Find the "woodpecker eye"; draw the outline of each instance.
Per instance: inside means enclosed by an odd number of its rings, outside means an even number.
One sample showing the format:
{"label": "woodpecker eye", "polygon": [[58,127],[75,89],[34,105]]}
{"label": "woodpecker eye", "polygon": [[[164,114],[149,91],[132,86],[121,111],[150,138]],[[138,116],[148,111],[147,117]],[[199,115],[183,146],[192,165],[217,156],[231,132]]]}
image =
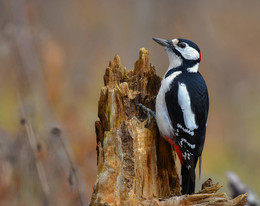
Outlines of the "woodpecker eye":
{"label": "woodpecker eye", "polygon": [[181,48],[185,48],[186,46],[186,44],[182,42],[181,42],[177,45]]}

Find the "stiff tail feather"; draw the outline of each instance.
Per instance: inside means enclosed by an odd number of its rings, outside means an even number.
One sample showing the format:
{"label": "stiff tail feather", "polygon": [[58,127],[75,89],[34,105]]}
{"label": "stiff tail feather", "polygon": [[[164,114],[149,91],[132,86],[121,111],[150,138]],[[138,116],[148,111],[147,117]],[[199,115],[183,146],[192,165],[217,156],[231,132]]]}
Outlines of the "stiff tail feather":
{"label": "stiff tail feather", "polygon": [[[195,180],[192,179],[189,171],[185,165],[186,164],[182,164],[181,172],[182,180],[182,194],[190,194],[194,193],[195,189]],[[193,171],[194,173],[195,176],[195,171]]]}

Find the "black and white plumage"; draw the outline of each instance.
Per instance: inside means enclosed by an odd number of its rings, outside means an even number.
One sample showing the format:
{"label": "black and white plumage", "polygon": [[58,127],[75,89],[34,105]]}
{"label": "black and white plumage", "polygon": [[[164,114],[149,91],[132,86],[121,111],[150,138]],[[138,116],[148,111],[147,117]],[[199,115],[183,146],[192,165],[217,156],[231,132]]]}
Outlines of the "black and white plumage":
{"label": "black and white plumage", "polygon": [[163,137],[173,144],[182,164],[181,174],[182,176],[182,194],[189,194],[194,193],[195,187],[195,169],[198,159],[201,158],[203,148],[205,139],[209,104],[207,86],[202,76],[198,70],[201,59],[201,54],[198,46],[194,43],[185,39],[180,39],[166,40],[158,38],[152,38],[158,43],[164,46],[169,58],[169,67],[162,80],[160,89],[156,101],[156,121],[160,132]]}

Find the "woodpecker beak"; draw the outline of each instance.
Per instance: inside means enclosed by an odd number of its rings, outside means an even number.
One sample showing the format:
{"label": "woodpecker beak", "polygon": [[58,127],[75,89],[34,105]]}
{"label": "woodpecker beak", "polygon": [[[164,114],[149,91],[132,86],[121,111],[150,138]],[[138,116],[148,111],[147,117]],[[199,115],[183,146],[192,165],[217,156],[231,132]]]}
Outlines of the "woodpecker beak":
{"label": "woodpecker beak", "polygon": [[154,37],[152,39],[159,44],[165,47],[169,47],[170,45],[170,41],[168,40],[163,39]]}

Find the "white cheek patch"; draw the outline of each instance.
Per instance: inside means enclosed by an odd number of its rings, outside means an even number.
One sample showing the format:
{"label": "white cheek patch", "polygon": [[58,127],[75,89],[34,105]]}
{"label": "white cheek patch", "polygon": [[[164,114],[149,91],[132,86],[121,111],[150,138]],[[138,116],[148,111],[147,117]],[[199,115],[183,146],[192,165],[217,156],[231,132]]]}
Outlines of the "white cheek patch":
{"label": "white cheek patch", "polygon": [[195,115],[192,110],[191,105],[190,97],[185,84],[183,83],[179,83],[178,92],[178,103],[181,108],[183,113],[183,117],[185,125],[188,129],[192,131],[193,130],[198,128],[198,126],[196,123],[195,119]]}
{"label": "white cheek patch", "polygon": [[186,47],[184,48],[176,47],[176,51],[177,49],[185,59],[190,60],[197,60],[201,57],[200,56],[199,52],[195,49],[186,44]]}

